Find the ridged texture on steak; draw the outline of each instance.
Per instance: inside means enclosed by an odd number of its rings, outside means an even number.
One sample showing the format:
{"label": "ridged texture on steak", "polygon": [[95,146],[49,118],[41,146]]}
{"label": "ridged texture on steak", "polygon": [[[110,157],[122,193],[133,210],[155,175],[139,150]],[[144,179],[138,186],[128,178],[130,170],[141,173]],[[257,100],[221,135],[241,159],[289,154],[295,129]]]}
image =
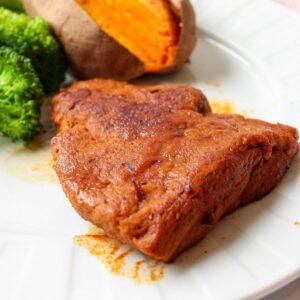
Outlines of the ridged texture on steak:
{"label": "ridged texture on steak", "polygon": [[74,207],[83,218],[102,228],[109,236],[130,244],[149,255],[168,262],[186,248],[203,238],[207,233],[223,216],[239,207],[262,197],[277,185],[284,175],[297,151],[297,130],[287,126],[270,124],[259,120],[247,119],[238,115],[220,115],[212,114],[204,95],[198,90],[188,87],[140,87],[118,82],[98,79],[93,81],[79,82],[61,92],[53,101],[53,117],[59,128],[58,134],[52,141],[52,150],[55,162],[54,166],[64,190]]}

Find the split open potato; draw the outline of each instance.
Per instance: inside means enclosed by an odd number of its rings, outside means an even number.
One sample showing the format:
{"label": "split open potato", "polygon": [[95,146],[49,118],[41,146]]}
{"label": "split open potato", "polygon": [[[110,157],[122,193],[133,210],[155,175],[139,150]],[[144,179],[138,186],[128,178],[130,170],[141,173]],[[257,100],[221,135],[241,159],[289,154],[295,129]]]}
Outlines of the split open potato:
{"label": "split open potato", "polygon": [[182,66],[189,58],[196,44],[195,16],[193,8],[188,0],[101,0],[22,0],[28,14],[32,17],[39,15],[45,18],[51,25],[54,31],[64,48],[72,70],[79,78],[86,79],[98,77],[103,77],[124,80],[130,80],[138,77],[146,73],[160,73],[169,72]]}

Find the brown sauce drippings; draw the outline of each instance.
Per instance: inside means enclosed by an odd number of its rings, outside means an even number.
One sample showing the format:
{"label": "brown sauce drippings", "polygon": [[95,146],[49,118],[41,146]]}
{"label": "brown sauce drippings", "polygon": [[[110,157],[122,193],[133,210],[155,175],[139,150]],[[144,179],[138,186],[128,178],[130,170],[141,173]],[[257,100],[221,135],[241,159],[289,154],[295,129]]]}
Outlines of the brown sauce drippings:
{"label": "brown sauce drippings", "polygon": [[216,88],[220,88],[221,86],[221,85],[220,81],[216,80],[205,80],[204,83],[209,86],[215,87]]}
{"label": "brown sauce drippings", "polygon": [[128,278],[139,284],[145,284],[154,282],[160,280],[164,277],[164,271],[165,265],[161,262],[151,258],[143,256],[128,245],[124,245],[106,236],[100,228],[92,227],[90,231],[85,235],[77,236],[74,238],[74,242],[78,245],[87,249],[92,255],[96,256],[106,269],[108,269],[112,274]]}
{"label": "brown sauce drippings", "polygon": [[28,182],[40,182],[57,183],[58,181],[57,177],[52,167],[53,163],[50,146],[50,140],[55,134],[56,130],[54,122],[51,119],[51,97],[49,97],[44,99],[41,111],[41,122],[43,126],[43,130],[39,134],[29,145],[25,147],[17,143],[12,145],[7,152],[4,162],[4,169],[8,175],[14,176],[20,180]]}
{"label": "brown sauce drippings", "polygon": [[209,102],[210,105],[213,112],[213,113],[220,114],[238,114],[242,115],[246,117],[248,116],[248,112],[245,110],[241,110],[238,108],[236,106],[232,101],[228,100],[220,100],[210,99]]}
{"label": "brown sauce drippings", "polygon": [[8,174],[17,178],[23,181],[32,182],[45,182],[56,183],[58,182],[57,177],[52,167],[53,161],[51,156],[51,152],[49,143],[43,142],[44,143],[37,142],[33,142],[30,146],[26,148],[20,145],[15,146],[10,150],[8,152],[4,162],[4,166],[5,170]]}
{"label": "brown sauce drippings", "polygon": [[250,114],[249,113],[247,110],[242,110],[237,107],[232,101],[228,100],[222,100],[210,99],[209,102],[212,109],[213,113],[226,114],[238,114],[242,115],[246,117]]}

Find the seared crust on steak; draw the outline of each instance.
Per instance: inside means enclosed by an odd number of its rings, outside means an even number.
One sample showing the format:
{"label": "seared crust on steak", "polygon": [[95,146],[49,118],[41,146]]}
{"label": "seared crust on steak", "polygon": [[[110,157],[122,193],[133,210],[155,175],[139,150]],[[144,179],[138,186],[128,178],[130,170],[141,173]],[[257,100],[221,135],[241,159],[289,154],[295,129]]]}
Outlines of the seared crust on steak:
{"label": "seared crust on steak", "polygon": [[97,79],[91,81],[79,82],[61,92],[53,101],[53,118],[59,128],[58,134],[52,141],[52,151],[55,162],[54,166],[64,190],[74,207],[83,218],[102,228],[108,235],[125,243],[129,243],[143,252],[158,259],[169,261],[186,248],[203,238],[210,229],[226,214],[238,207],[262,197],[277,185],[284,175],[297,151],[297,130],[287,126],[270,124],[259,120],[247,119],[238,115],[220,115],[212,114],[205,96],[199,91],[190,87],[162,86],[151,87],[135,86],[114,81]]}

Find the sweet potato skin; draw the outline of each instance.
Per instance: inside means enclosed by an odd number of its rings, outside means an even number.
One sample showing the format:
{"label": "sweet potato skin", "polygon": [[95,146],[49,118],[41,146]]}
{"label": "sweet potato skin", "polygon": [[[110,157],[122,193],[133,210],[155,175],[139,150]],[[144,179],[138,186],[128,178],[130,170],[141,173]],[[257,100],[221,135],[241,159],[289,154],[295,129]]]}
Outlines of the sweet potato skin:
{"label": "sweet potato skin", "polygon": [[[146,73],[143,63],[126,49],[111,38],[102,30],[74,0],[23,0],[24,7],[29,16],[34,17],[39,15],[45,18],[51,25],[55,34],[62,44],[68,59],[71,70],[78,78],[85,79],[89,79],[97,77],[108,78],[120,80],[131,80],[139,77]],[[196,34],[195,15],[192,6],[188,0],[169,0],[174,12],[177,16],[179,20],[181,29],[178,48],[173,65],[163,69],[156,73],[166,73],[177,69],[187,62],[196,44]]]}
{"label": "sweet potato skin", "polygon": [[52,27],[54,32],[62,44],[69,61],[70,66],[75,75],[82,79],[86,79],[98,77],[113,78],[121,80],[128,80],[136,78],[144,74],[144,66],[138,59],[104,33],[84,11],[72,0],[53,0],[49,1],[45,0],[23,0],[25,9],[29,16],[34,17],[38,15],[42,16],[49,22]]}
{"label": "sweet potato skin", "polygon": [[180,26],[181,30],[178,48],[174,61],[173,66],[161,70],[160,73],[168,73],[178,69],[184,64],[188,61],[192,53],[196,46],[197,39],[196,22],[196,17],[192,4],[187,0],[170,0],[174,12],[177,16],[180,21]]}

